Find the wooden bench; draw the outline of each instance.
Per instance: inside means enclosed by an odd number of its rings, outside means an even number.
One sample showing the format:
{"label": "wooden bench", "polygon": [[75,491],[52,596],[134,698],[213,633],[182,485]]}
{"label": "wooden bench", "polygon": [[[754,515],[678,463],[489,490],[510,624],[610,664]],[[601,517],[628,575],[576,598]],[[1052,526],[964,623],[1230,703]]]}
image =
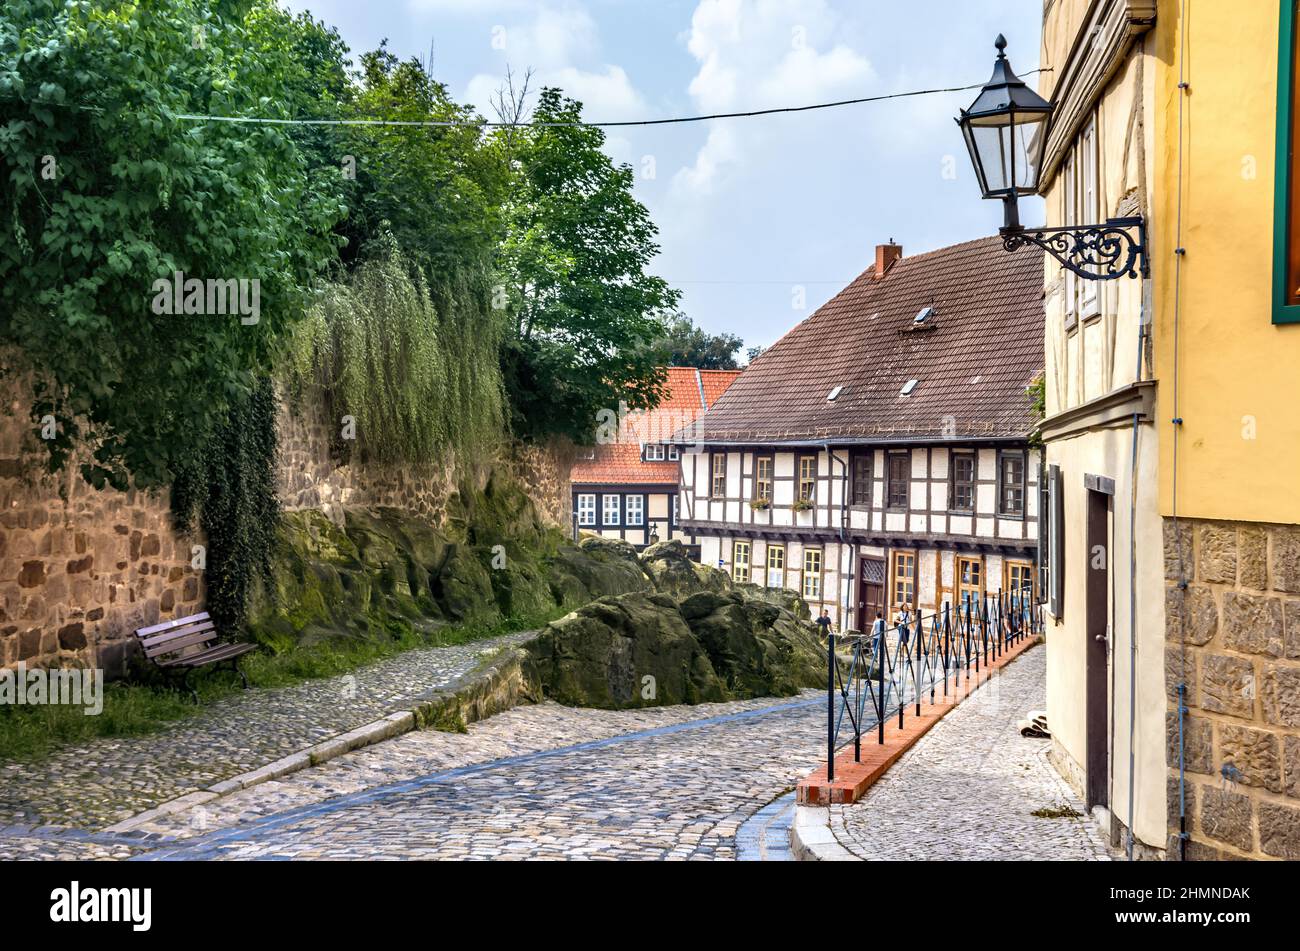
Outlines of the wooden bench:
{"label": "wooden bench", "polygon": [[255,643],[220,643],[215,625],[207,612],[194,615],[135,630],[145,657],[167,674],[181,674],[183,687],[189,690],[198,703],[198,693],[188,684],[189,675],[198,668],[229,662],[242,679],[244,687],[248,687],[247,677],[236,662],[238,657],[256,648]]}

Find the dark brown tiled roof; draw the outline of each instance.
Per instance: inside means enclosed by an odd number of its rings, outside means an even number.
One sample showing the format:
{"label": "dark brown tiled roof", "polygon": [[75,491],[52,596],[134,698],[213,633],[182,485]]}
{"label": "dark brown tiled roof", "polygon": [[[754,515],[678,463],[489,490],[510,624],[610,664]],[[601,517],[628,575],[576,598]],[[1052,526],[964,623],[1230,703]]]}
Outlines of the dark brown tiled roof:
{"label": "dark brown tiled roof", "polygon": [[[874,440],[1026,436],[1031,426],[1031,406],[1025,388],[1044,368],[1042,287],[1044,274],[1042,252],[1032,248],[1006,253],[999,238],[993,236],[898,260],[879,281],[874,278],[874,266],[754,360],[701,419],[703,443],[835,440],[868,437]],[[913,318],[928,305],[935,313],[925,324],[916,325]],[[909,380],[918,381],[909,397],[899,394]],[[826,396],[837,386],[844,388],[833,403]],[[697,431],[686,441],[702,441]]]}

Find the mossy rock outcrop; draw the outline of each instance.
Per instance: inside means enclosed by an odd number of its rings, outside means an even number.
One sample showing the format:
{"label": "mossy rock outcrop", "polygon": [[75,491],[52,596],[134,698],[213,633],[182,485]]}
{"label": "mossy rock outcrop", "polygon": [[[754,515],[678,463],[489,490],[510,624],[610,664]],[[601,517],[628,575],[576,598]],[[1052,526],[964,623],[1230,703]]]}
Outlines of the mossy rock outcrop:
{"label": "mossy rock outcrop", "polygon": [[635,593],[598,600],[547,626],[539,637],[527,644],[547,697],[564,704],[615,709],[648,705],[690,703],[727,699],[727,692],[715,672],[709,658],[680,615],[675,601],[666,595]]}
{"label": "mossy rock outcrop", "polygon": [[823,683],[825,661],[805,604],[785,606],[786,596],[747,586],[732,587],[724,572],[690,563],[681,544],[672,542],[650,548],[640,558],[647,575],[655,581],[657,593],[634,593],[602,598],[545,627],[540,636],[526,645],[546,696],[565,704],[606,708],[628,708],[767,696],[786,696]]}
{"label": "mossy rock outcrop", "polygon": [[288,512],[282,520],[271,585],[256,596],[250,611],[250,631],[256,639],[275,650],[341,638],[392,638],[411,631],[428,632],[448,624],[488,627],[507,619],[527,619],[546,615],[608,595],[652,590],[631,548],[605,545],[574,546],[558,531],[546,528],[528,497],[511,483],[492,480],[481,494],[462,491],[452,507],[455,513],[443,531],[394,508],[345,508],[340,526],[315,509]]}
{"label": "mossy rock outcrop", "polygon": [[681,541],[673,539],[646,548],[641,555],[641,564],[653,583],[657,591],[682,598],[701,591],[726,592],[732,589],[732,581],[726,573],[689,560],[686,550]]}

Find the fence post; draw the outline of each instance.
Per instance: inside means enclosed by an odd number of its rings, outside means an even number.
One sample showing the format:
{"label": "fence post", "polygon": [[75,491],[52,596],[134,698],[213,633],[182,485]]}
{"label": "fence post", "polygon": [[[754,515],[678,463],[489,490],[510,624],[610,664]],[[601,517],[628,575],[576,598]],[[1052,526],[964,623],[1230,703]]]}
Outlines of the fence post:
{"label": "fence post", "polygon": [[835,633],[828,628],[828,649],[827,712],[827,747],[828,751],[827,780],[831,783],[834,779],[834,688],[835,666]]}
{"label": "fence post", "polygon": [[881,629],[877,642],[877,650],[878,654],[877,665],[878,697],[877,702],[878,742],[881,746],[885,743],[884,732],[884,714],[885,710],[884,677],[886,628],[882,621]]}
{"label": "fence post", "polygon": [[943,607],[943,647],[944,681],[943,691],[945,699],[948,694],[948,681],[950,657],[950,628],[949,605],[945,600]]}
{"label": "fence post", "polygon": [[915,711],[918,718],[921,713],[921,696],[919,679],[921,672],[921,643],[923,635],[923,626],[922,613],[918,610],[916,625],[916,630],[913,635],[915,642],[915,664],[913,668],[913,677],[915,696]]}

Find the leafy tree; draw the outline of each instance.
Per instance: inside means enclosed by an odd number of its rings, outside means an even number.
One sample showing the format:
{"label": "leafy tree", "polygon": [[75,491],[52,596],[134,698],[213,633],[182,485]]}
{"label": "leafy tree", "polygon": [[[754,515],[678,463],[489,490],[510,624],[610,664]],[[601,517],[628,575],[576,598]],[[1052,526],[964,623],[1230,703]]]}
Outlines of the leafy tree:
{"label": "leafy tree", "polygon": [[503,236],[502,207],[507,171],[498,150],[487,141],[473,109],[453,103],[444,85],[434,80],[418,60],[400,61],[383,46],[360,57],[359,82],[344,111],[347,116],[414,122],[450,122],[445,126],[347,126],[341,141],[356,163],[356,202],[346,228],[350,241],[346,259],[355,261],[367,243],[387,231],[434,284],[464,269],[487,270]]}
{"label": "leafy tree", "polygon": [[653,406],[661,397],[663,381],[651,343],[664,333],[664,318],[678,301],[679,293],[645,270],[658,251],[657,230],[646,208],[632,196],[633,174],[630,165],[615,165],[601,149],[605,136],[599,128],[579,125],[582,105],[552,88],[542,89],[530,125],[505,130],[495,138],[515,172],[506,205],[506,235],[498,260],[506,306],[514,327],[503,348],[502,363],[516,434],[532,437],[556,431],[584,441],[590,438],[599,409],[617,407],[620,401],[635,409]]}
{"label": "leafy tree", "polygon": [[740,337],[729,334],[710,335],[693,324],[689,317],[679,313],[669,324],[665,335],[655,342],[656,350],[662,354],[662,360],[670,365],[712,369],[733,370],[739,368],[734,355],[744,343]]}
{"label": "leafy tree", "polygon": [[[337,256],[333,227],[344,215],[338,176],[312,174],[301,151],[283,128],[178,120],[177,113],[286,116],[285,86],[310,84],[289,43],[267,43],[257,17],[274,16],[272,0],[160,0],[139,4],[65,3],[60,0],[7,0],[0,21],[0,215],[9,234],[0,244],[0,340],[20,347],[29,361],[53,377],[43,382],[32,416],[55,415],[60,436],[48,442],[52,467],[63,465],[78,433],[76,418],[88,420],[93,454],[80,470],[95,485],[168,482],[197,437],[213,432],[235,400],[247,400],[258,374],[271,366],[288,327],[302,313],[305,290],[317,272]],[[231,315],[154,313],[155,282],[178,272],[199,279],[260,281],[260,308],[256,324]]]}

